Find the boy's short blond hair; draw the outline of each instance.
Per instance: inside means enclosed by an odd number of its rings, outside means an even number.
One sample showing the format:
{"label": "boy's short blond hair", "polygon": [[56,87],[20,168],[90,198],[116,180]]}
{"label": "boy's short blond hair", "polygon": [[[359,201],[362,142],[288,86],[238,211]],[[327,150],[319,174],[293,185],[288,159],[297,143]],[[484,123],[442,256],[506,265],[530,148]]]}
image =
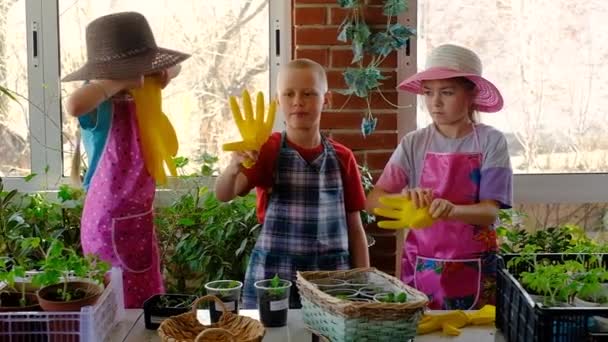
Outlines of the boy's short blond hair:
{"label": "boy's short blond hair", "polygon": [[301,58],[297,59],[294,59],[283,65],[280,69],[279,73],[280,75],[281,71],[293,69],[307,69],[312,71],[318,75],[323,87],[323,91],[327,92],[328,88],[327,74],[324,67],[318,63],[312,60],[305,58]]}

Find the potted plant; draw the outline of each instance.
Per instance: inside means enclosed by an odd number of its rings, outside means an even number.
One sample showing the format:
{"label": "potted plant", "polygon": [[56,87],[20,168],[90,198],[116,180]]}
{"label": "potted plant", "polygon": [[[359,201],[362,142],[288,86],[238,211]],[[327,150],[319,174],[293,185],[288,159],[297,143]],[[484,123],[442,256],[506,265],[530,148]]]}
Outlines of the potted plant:
{"label": "potted plant", "polygon": [[377,294],[374,297],[374,301],[382,303],[406,303],[408,298],[406,293],[404,292],[398,292],[396,293],[391,292],[387,293],[383,293]]}
{"label": "potted plant", "polygon": [[[382,80],[386,78],[380,69],[382,62],[391,54],[407,46],[410,38],[414,36],[415,30],[398,23],[396,19],[399,15],[407,10],[407,2],[403,0],[389,0],[383,1],[383,13],[386,17],[386,24],[378,26],[368,26],[365,20],[365,13],[366,1],[356,0],[341,0],[337,3],[348,12],[339,28],[338,40],[344,42],[350,42],[353,55],[352,63],[353,67],[347,68],[343,75],[348,89],[339,93],[349,96],[356,96],[364,99],[368,104],[368,108],[374,92],[378,92],[383,99],[393,106],[399,107],[384,98],[379,87]],[[370,135],[376,128],[377,118],[368,110],[362,120],[361,131],[364,136]]]}
{"label": "potted plant", "polygon": [[[204,285],[208,295],[213,295],[219,298],[224,304],[227,310],[228,310],[237,315],[239,311],[239,305],[241,290],[243,285],[240,281],[230,280],[220,280],[216,281],[212,281]],[[210,318],[212,323],[218,322],[223,312],[220,306],[214,302],[215,303],[209,305]]]}
{"label": "potted plant", "polygon": [[255,203],[257,198],[254,194],[238,197],[227,203],[220,202],[213,191],[208,188],[208,179],[215,174],[217,158],[206,154],[202,156],[202,167],[191,174],[188,169],[189,159],[180,157],[174,159],[178,168],[180,184],[185,187],[173,190],[176,200],[169,205],[158,208],[155,214],[155,223],[160,241],[161,263],[167,291],[173,293],[205,293],[204,283],[221,279],[244,279],[250,255],[261,227],[257,220]]}
{"label": "potted plant", "polygon": [[386,289],[378,286],[365,286],[358,289],[358,296],[361,298],[369,299],[373,299],[375,295],[382,293],[387,293]]}
{"label": "potted plant", "polygon": [[144,312],[145,325],[146,329],[155,330],[159,327],[161,322],[171,316],[175,316],[191,310],[192,303],[198,298],[194,295],[180,294],[159,294],[151,297],[145,301],[143,306]]}
{"label": "potted plant", "polygon": [[575,275],[575,281],[579,284],[574,303],[575,306],[584,307],[595,307],[608,305],[608,286],[602,283],[608,280],[608,272],[602,267],[595,267],[579,274]]}
{"label": "potted plant", "polygon": [[573,278],[573,274],[584,272],[584,266],[577,261],[568,260],[561,264],[551,264],[545,261],[536,263],[533,271],[521,273],[521,280],[523,284],[545,297],[542,303],[547,306],[566,306],[577,291],[578,284]]}
{"label": "potted plant", "polygon": [[26,271],[31,268],[31,263],[28,258],[29,250],[37,248],[40,244],[40,239],[36,238],[26,238],[22,240],[20,253],[14,257],[0,257],[0,282],[5,282],[7,289],[3,289],[0,285],[0,311],[36,311],[40,309],[35,293],[29,291],[31,288],[26,281]]}
{"label": "potted plant", "polygon": [[106,274],[109,270],[109,264],[102,261],[95,255],[80,256],[73,249],[65,247],[61,241],[53,240],[47,252],[41,266],[41,272],[34,276],[33,282],[41,286],[37,294],[40,305],[45,311],[80,311],[81,307],[94,304],[101,295]]}
{"label": "potted plant", "polygon": [[321,279],[317,279],[311,280],[312,283],[316,285],[316,287],[323,291],[334,288],[337,288],[344,287],[346,283],[344,280],[332,278],[319,278]]}
{"label": "potted plant", "polygon": [[256,289],[260,319],[263,325],[267,327],[281,327],[286,326],[289,307],[289,297],[292,284],[290,281],[281,279],[275,274],[274,278],[258,281],[254,285]]}
{"label": "potted plant", "polygon": [[330,289],[325,291],[326,294],[330,295],[339,299],[345,300],[353,298],[356,298],[358,294],[358,291],[350,288],[338,288],[334,289]]}

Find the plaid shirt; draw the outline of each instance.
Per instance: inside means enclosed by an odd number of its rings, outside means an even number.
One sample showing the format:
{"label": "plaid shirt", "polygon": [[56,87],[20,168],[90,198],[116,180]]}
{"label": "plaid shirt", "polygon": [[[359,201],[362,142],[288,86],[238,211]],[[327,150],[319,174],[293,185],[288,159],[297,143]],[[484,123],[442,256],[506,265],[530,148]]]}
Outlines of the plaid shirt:
{"label": "plaid shirt", "polygon": [[[255,290],[252,284],[256,281],[269,278],[277,274],[284,279],[295,281],[296,270],[333,270],[349,268],[348,239],[348,232],[344,202],[344,195],[339,162],[334,149],[326,139],[321,139],[325,150],[315,160],[310,163],[303,159],[296,150],[288,146],[283,132],[273,188],[270,197],[263,227],[250,260],[245,281],[245,289],[244,293],[245,307],[255,307]],[[295,283],[291,290],[295,293]]]}

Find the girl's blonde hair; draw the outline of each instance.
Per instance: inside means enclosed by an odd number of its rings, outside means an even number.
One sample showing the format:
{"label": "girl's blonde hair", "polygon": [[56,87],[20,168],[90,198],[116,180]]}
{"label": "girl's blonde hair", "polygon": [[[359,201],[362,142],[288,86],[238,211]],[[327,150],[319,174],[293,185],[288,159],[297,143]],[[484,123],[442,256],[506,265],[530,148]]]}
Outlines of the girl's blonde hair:
{"label": "girl's blonde hair", "polygon": [[[453,79],[461,84],[464,88],[466,91],[471,92],[474,97],[477,90],[477,87],[475,83],[467,78],[465,77],[457,77]],[[468,115],[470,120],[474,123],[478,123],[479,121],[479,115],[477,111],[472,106],[469,109]]]}

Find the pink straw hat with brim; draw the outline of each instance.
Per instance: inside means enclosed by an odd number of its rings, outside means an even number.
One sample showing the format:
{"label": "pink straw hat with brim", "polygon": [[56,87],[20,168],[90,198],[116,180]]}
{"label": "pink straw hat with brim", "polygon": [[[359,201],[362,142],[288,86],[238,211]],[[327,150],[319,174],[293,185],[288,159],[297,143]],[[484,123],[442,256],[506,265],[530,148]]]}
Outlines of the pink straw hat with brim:
{"label": "pink straw hat with brim", "polygon": [[460,46],[449,44],[445,44],[437,47],[433,50],[427,61],[425,70],[411,76],[399,84],[398,89],[418,94],[423,94],[423,81],[448,79],[460,77],[464,77],[473,82],[476,86],[477,93],[474,100],[474,109],[479,111],[492,113],[497,112],[503,107],[503,98],[496,86],[486,79],[482,77],[482,65],[478,56],[472,51],[466,48]]}

